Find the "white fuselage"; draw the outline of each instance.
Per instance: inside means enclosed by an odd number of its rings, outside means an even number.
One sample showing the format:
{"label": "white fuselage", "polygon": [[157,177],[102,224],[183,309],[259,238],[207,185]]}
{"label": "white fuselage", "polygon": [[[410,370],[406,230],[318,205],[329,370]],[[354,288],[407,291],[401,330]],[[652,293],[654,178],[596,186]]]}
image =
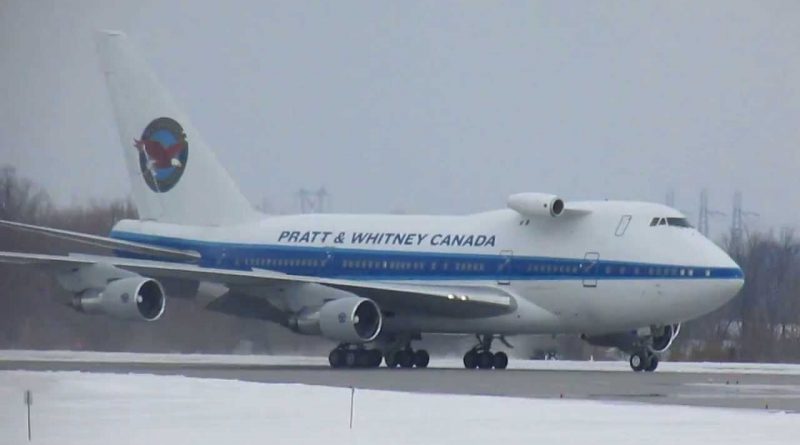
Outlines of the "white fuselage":
{"label": "white fuselage", "polygon": [[[514,311],[490,317],[437,317],[397,310],[396,317],[386,320],[385,331],[512,334],[577,332],[595,334],[682,322],[714,310],[734,297],[743,284],[743,273],[725,252],[692,228],[650,224],[654,218],[684,218],[680,213],[666,206],[645,203],[599,201],[572,204],[585,210],[585,214],[530,218],[508,209],[463,216],[343,215],[328,214],[272,216],[253,223],[220,227],[199,227],[144,221],[120,221],[111,234],[116,238],[200,251],[203,266],[236,269],[268,269],[294,275],[452,286],[486,286],[498,288],[515,299]],[[298,299],[309,305],[302,295],[275,295],[263,288],[264,298]]]}

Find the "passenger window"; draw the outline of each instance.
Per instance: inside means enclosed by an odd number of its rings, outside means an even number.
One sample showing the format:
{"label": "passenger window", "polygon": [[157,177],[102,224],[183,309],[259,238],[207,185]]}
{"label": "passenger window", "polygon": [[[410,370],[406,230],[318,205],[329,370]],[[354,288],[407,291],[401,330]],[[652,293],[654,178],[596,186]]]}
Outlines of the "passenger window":
{"label": "passenger window", "polygon": [[616,229],[615,234],[617,236],[623,236],[631,220],[631,215],[623,215],[620,220]]}

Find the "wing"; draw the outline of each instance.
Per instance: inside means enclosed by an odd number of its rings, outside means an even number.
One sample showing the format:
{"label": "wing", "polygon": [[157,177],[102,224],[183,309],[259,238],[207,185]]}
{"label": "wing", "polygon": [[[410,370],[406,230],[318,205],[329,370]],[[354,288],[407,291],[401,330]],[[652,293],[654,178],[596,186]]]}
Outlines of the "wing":
{"label": "wing", "polygon": [[169,259],[188,261],[195,261],[200,259],[200,255],[198,252],[167,248],[154,246],[143,243],[124,241],[111,238],[64,230],[15,222],[4,220],[0,220],[0,227],[6,227],[12,229],[26,231],[94,246],[118,250],[143,255]]}
{"label": "wing", "polygon": [[174,263],[161,261],[130,259],[104,256],[74,255],[65,256],[9,252],[0,252],[0,263],[7,263],[42,266],[58,270],[67,270],[82,266],[100,263],[108,264],[152,278],[174,278],[217,283],[232,287],[252,287],[267,286],[283,283],[313,283],[344,290],[372,299],[382,306],[446,316],[475,317],[498,315],[516,308],[514,297],[500,288],[472,286],[465,287],[425,285],[371,281],[359,281],[292,275],[261,269],[246,271],[201,267],[194,264]]}

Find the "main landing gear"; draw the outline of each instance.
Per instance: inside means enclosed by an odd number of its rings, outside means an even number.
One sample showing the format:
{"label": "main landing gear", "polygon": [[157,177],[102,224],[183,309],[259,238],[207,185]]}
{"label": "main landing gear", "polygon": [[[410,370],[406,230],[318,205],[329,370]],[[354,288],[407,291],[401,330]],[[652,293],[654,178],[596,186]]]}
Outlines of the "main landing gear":
{"label": "main landing gear", "polygon": [[367,349],[360,345],[341,344],[330,352],[329,357],[329,363],[332,368],[375,368],[380,366],[383,358],[381,351],[377,349]]}
{"label": "main landing gear", "polygon": [[430,354],[424,349],[420,349],[416,350],[411,347],[411,342],[415,340],[421,340],[420,334],[405,333],[388,336],[383,339],[384,360],[387,367],[391,369],[396,368],[426,368],[430,361]]}
{"label": "main landing gear", "polygon": [[642,349],[642,350],[635,352],[630,356],[629,363],[631,367],[635,372],[639,372],[643,371],[648,372],[652,372],[656,370],[659,362],[657,355],[647,349]]}
{"label": "main landing gear", "polygon": [[413,350],[409,345],[404,348],[396,351],[386,353],[385,362],[387,367],[392,368],[398,367],[405,368],[410,368],[414,367],[419,368],[425,368],[429,365],[430,358],[429,354],[425,349]]}
{"label": "main landing gear", "polygon": [[388,350],[384,356],[380,349],[366,349],[364,345],[359,344],[355,345],[343,343],[332,350],[329,355],[329,363],[332,368],[378,368],[384,360],[388,368],[426,368],[430,361],[429,353],[423,349],[415,350],[410,347],[410,341],[400,349],[394,350]]}
{"label": "main landing gear", "polygon": [[494,336],[489,335],[478,335],[478,344],[464,354],[463,361],[464,367],[468,369],[505,369],[508,364],[508,357],[504,352],[500,351],[493,353],[491,351],[491,344]]}

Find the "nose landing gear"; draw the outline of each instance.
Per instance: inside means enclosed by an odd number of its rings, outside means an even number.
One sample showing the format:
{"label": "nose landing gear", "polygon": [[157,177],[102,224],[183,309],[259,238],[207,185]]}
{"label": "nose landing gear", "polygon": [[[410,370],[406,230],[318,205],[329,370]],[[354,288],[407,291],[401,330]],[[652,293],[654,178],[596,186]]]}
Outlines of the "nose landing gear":
{"label": "nose landing gear", "polygon": [[643,350],[635,352],[630,356],[629,363],[634,372],[639,372],[643,371],[648,372],[652,372],[656,370],[659,362],[657,355],[647,349],[643,349]]}
{"label": "nose landing gear", "polygon": [[493,335],[477,335],[478,344],[464,354],[463,361],[465,369],[473,369],[477,368],[482,369],[505,369],[508,364],[508,357],[504,352],[500,351],[493,353],[491,351],[491,344],[493,339]]}

